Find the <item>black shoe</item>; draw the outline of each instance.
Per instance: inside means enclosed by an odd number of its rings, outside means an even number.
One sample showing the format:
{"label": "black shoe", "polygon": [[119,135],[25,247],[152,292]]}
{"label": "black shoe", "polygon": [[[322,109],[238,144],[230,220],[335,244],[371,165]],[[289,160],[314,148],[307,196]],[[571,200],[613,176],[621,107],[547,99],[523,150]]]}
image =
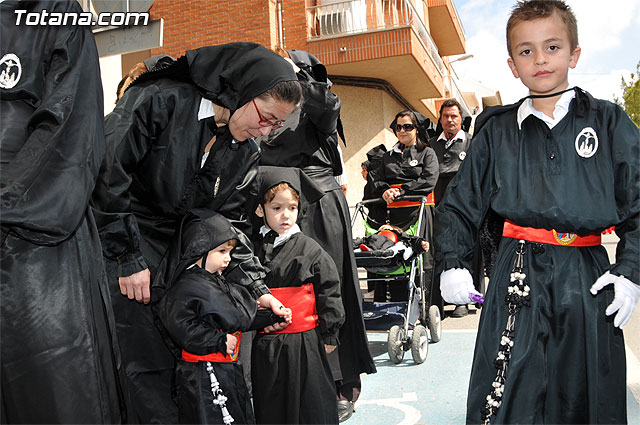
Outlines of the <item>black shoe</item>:
{"label": "black shoe", "polygon": [[337,402],[338,412],[338,416],[339,422],[343,422],[349,419],[355,411],[355,407],[353,402],[346,400],[338,400]]}
{"label": "black shoe", "polygon": [[465,316],[469,314],[468,306],[466,305],[457,305],[451,314],[451,317],[460,318]]}

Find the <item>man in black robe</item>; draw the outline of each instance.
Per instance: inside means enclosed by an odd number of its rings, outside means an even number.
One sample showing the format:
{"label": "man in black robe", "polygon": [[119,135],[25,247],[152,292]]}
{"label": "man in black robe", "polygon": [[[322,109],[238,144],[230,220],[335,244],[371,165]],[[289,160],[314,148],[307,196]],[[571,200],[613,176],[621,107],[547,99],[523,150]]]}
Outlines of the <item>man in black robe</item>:
{"label": "man in black robe", "polygon": [[1,226],[1,332],[2,423],[120,423],[128,419],[121,411],[120,403],[122,391],[118,383],[117,366],[120,360],[114,336],[113,320],[97,228],[89,203],[104,150],[102,87],[96,45],[89,26],[69,25],[42,25],[34,26],[16,25],[16,9],[32,13],[79,13],[83,11],[76,2],[62,1],[4,2],[0,6],[1,33],[0,100]]}

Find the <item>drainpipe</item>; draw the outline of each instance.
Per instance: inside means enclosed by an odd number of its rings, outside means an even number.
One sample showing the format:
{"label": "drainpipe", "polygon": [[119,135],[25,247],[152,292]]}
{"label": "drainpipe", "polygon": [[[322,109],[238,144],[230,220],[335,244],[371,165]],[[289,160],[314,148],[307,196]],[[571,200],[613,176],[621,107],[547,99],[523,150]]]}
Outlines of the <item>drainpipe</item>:
{"label": "drainpipe", "polygon": [[286,50],[285,44],[284,31],[283,13],[282,8],[282,0],[277,0],[277,4],[278,26],[278,42],[280,46],[283,50]]}

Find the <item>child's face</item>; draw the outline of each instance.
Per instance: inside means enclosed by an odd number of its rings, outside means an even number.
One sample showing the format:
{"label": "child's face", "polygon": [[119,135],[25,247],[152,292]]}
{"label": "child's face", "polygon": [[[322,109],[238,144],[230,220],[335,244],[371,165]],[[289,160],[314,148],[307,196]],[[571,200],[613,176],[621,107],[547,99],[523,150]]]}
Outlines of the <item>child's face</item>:
{"label": "child's face", "polygon": [[279,234],[287,233],[296,222],[298,214],[298,201],[294,196],[291,189],[287,189],[278,191],[273,199],[269,202],[265,203],[263,211],[261,204],[255,212],[260,217],[264,217],[266,221],[267,227]]}
{"label": "child's face", "polygon": [[580,52],[579,46],[572,50],[567,29],[559,15],[555,13],[551,16],[530,21],[522,21],[515,25],[511,33],[512,52],[508,62],[514,76],[521,79],[524,85],[529,88],[531,94],[549,94],[568,89],[568,69],[576,67]]}
{"label": "child's face", "polygon": [[211,273],[222,273],[226,268],[230,262],[231,258],[231,253],[233,246],[228,240],[210,251],[207,256],[205,267],[205,269]]}
{"label": "child's face", "polygon": [[361,174],[364,180],[367,180],[368,171],[364,165],[361,165]]}

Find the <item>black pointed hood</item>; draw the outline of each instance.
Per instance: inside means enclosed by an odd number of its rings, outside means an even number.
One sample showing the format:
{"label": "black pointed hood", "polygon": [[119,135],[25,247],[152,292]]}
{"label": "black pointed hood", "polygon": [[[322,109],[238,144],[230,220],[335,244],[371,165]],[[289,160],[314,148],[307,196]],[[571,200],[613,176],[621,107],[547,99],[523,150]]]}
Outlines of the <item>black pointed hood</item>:
{"label": "black pointed hood", "polygon": [[193,209],[184,216],[174,235],[173,240],[159,266],[153,281],[152,301],[157,302],[184,270],[193,264],[207,252],[227,241],[239,238],[230,221],[218,213],[205,209]]}

